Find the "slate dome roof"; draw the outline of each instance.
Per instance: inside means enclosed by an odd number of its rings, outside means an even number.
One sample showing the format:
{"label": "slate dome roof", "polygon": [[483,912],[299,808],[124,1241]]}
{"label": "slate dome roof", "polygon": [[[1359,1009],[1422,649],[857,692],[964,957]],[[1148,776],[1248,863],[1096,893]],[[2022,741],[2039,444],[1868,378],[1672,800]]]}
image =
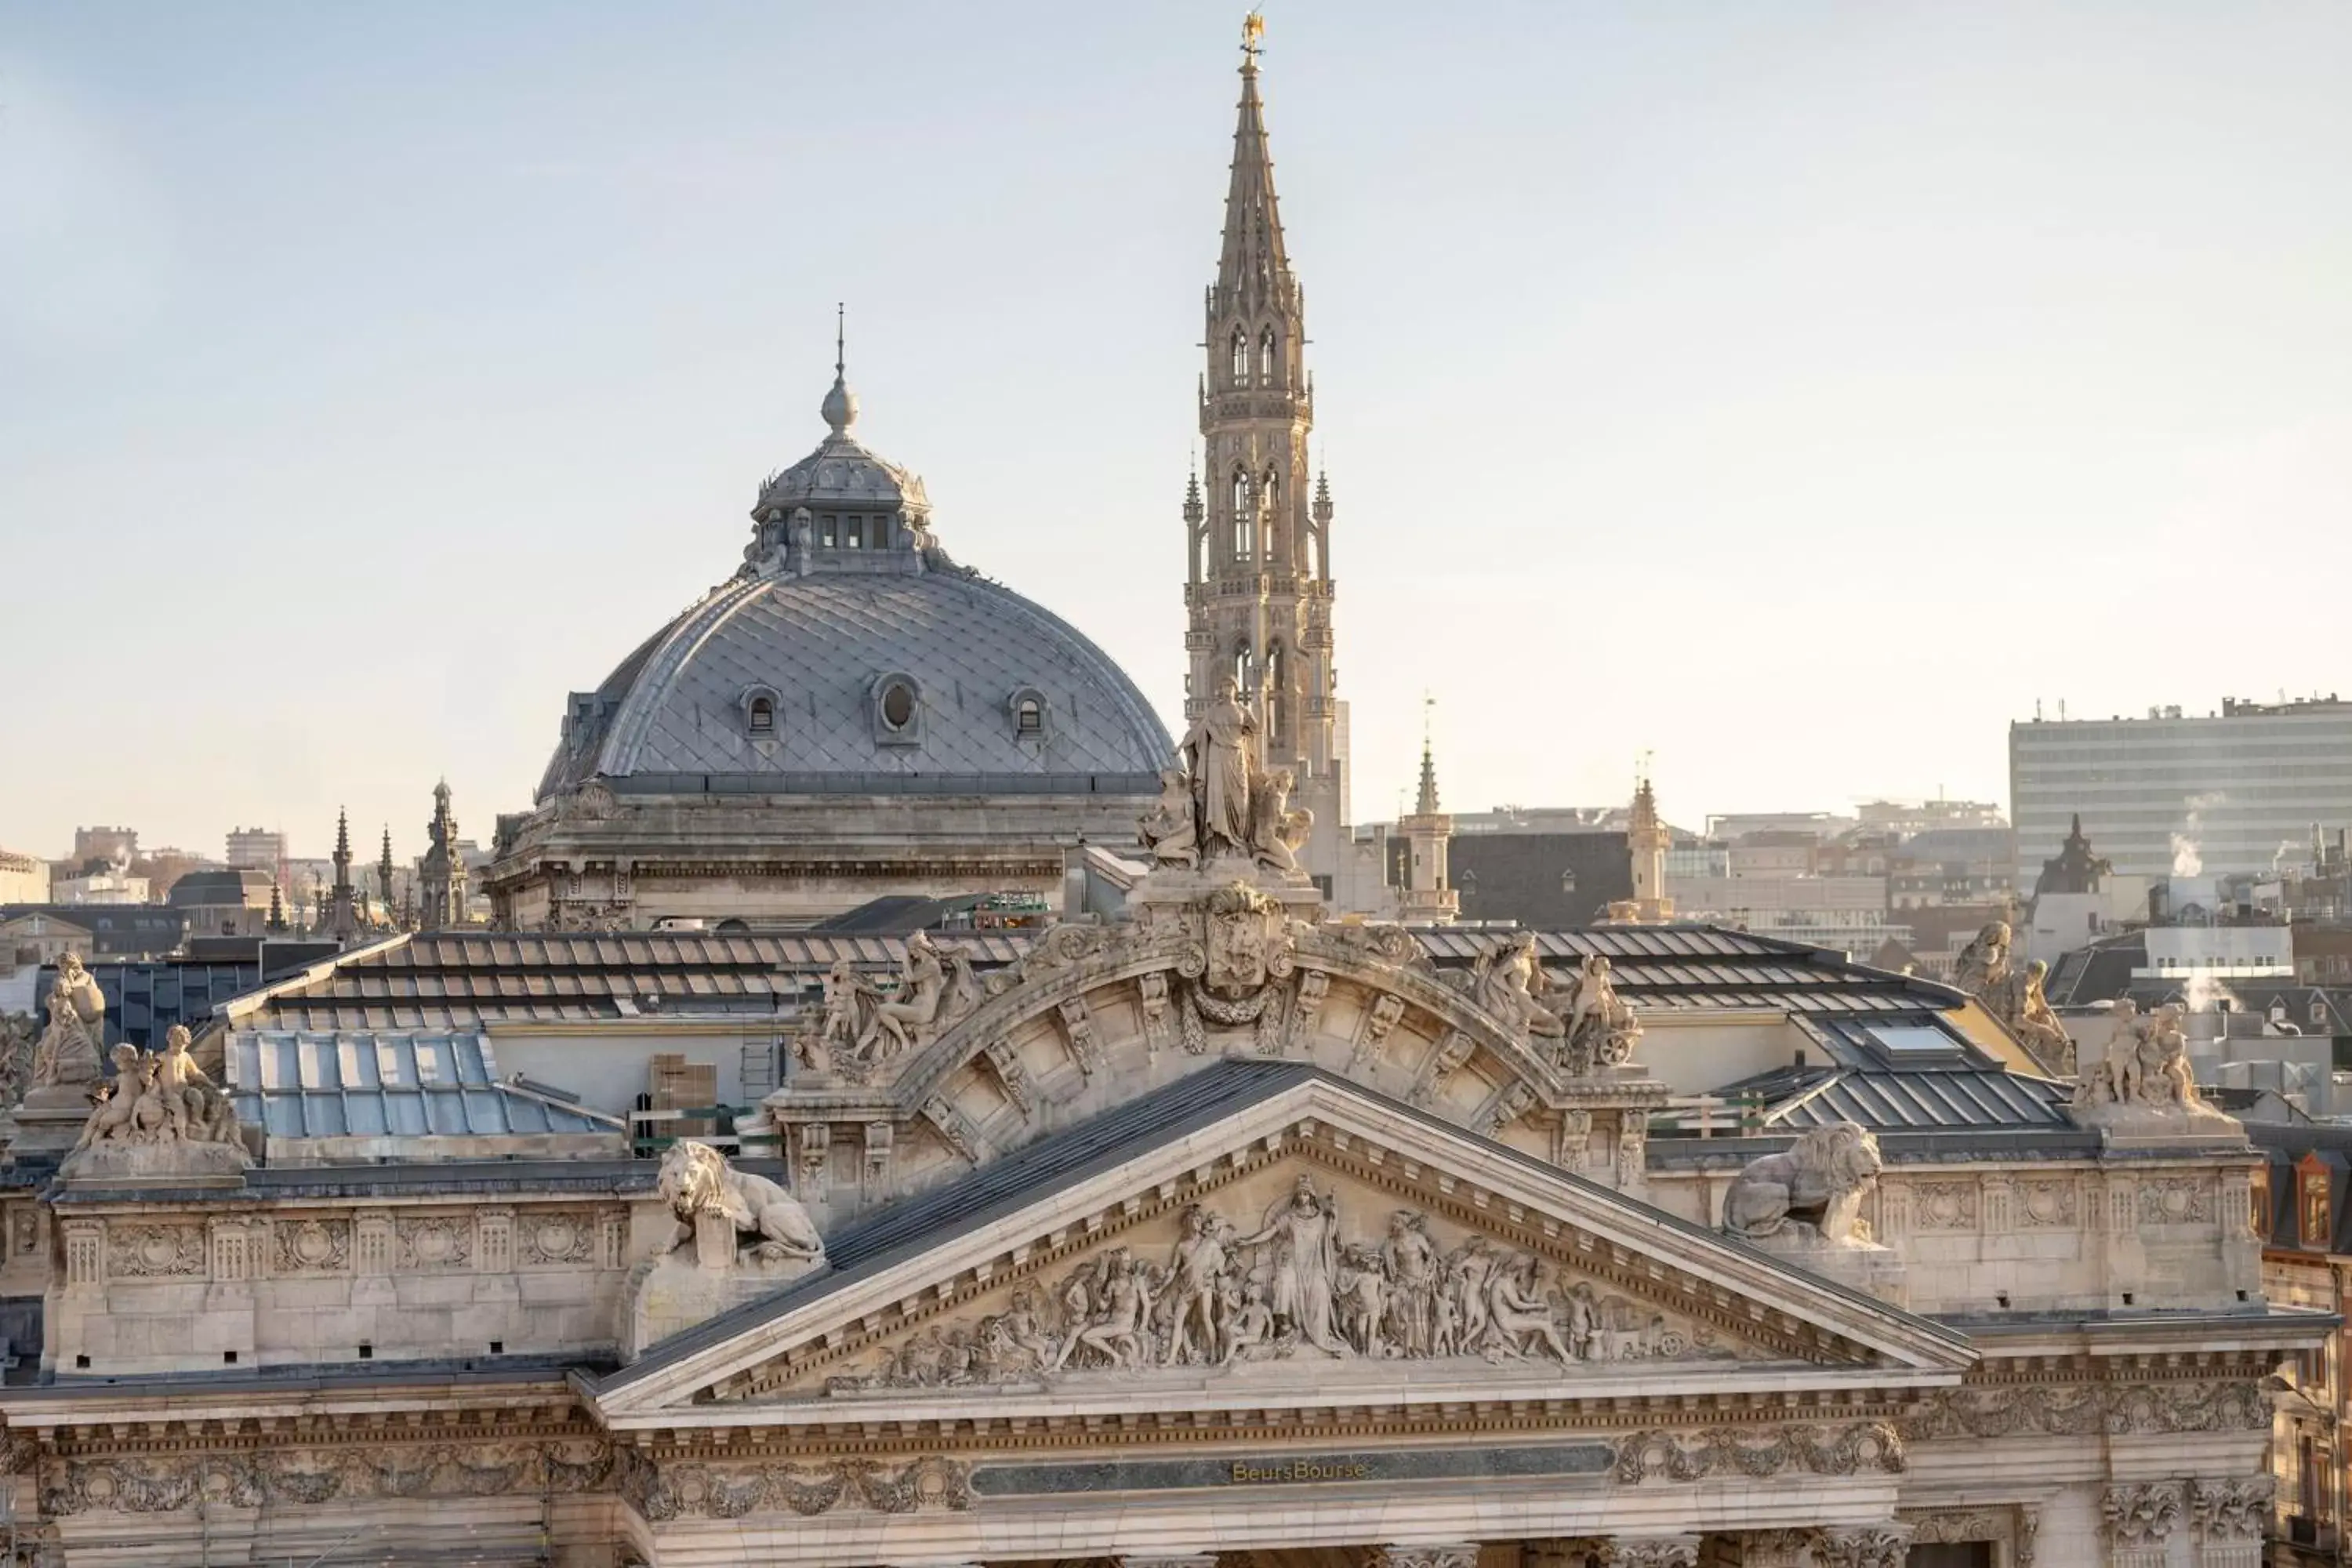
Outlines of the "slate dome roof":
{"label": "slate dome roof", "polygon": [[538,790],[542,802],[597,777],[625,793],[1155,794],[1173,744],[1135,683],[1089,638],[1042,606],[951,562],[929,532],[929,504],[919,477],[873,454],[848,436],[856,404],[838,376],[824,408],[833,430],[813,453],[762,486],[743,569],[648,638],[592,693],[573,693],[559,745]]}

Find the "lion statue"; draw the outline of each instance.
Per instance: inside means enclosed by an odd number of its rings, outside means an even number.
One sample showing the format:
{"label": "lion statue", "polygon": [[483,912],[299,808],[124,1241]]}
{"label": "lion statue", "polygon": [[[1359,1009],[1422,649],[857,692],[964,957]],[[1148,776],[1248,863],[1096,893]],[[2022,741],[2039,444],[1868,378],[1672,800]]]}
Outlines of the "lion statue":
{"label": "lion statue", "polygon": [[1874,1134],[1858,1124],[1842,1121],[1808,1131],[1790,1150],[1754,1160],[1737,1176],[1726,1196],[1723,1229],[1748,1240],[1789,1235],[1842,1247],[1869,1245],[1869,1228],[1859,1214],[1863,1197],[1875,1183],[1883,1165]]}
{"label": "lion statue", "polygon": [[758,1174],[735,1170],[715,1147],[682,1139],[667,1151],[659,1169],[658,1190],[680,1223],[668,1250],[689,1244],[694,1236],[696,1217],[706,1213],[724,1214],[732,1220],[739,1234],[759,1237],[751,1251],[761,1261],[822,1260],[824,1243],[803,1205],[780,1184]]}

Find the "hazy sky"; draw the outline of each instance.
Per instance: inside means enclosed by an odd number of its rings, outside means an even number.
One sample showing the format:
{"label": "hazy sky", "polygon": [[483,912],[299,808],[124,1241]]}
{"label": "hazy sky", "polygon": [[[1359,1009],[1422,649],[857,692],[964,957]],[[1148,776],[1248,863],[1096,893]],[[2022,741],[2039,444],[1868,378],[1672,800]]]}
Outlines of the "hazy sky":
{"label": "hazy sky", "polygon": [[[112,822],[215,855],[233,821],[287,826],[298,853],[323,853],[338,804],[413,855],[442,773],[473,837],[529,801],[564,702],[738,562],[757,484],[818,438],[836,299],[847,300],[861,437],[927,477],[943,543],[1096,637],[1173,720],[1182,687],[1181,503],[1232,129],[1238,5],[0,4],[0,613],[7,665],[0,845],[62,855],[76,823]],[[1334,495],[1340,692],[1352,700],[1359,817],[1387,815],[1414,769],[1426,689],[1449,806],[1620,800],[1647,749],[1668,814],[1841,806],[1870,794],[2005,795],[2005,724],[2064,698],[2076,716],[2346,686],[2343,598],[2352,469],[2352,5],[1309,4],[1271,0],[1265,86],[1290,248],[1307,288],[1320,426]]]}

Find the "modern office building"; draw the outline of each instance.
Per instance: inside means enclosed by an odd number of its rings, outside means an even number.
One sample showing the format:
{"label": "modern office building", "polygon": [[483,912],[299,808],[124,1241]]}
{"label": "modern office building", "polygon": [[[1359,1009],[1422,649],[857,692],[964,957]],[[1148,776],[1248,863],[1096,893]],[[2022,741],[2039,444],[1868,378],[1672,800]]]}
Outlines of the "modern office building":
{"label": "modern office building", "polygon": [[2015,721],[2010,736],[2011,790],[2020,862],[2030,865],[2058,853],[2075,816],[2120,875],[2260,874],[2308,856],[2313,826],[2352,823],[2352,703],[2330,697],[2273,705],[2225,699],[2218,713],[2190,718],[2176,707],[2151,710],[2147,718]]}

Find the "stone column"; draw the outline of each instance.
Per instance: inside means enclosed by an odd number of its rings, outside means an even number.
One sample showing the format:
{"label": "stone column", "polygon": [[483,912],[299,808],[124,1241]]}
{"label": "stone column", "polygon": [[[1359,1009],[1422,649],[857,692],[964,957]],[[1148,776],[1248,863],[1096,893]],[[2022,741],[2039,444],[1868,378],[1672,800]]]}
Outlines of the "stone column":
{"label": "stone column", "polygon": [[1696,1568],[1702,1542],[1697,1535],[1676,1534],[1642,1537],[1625,1536],[1614,1537],[1608,1542],[1603,1561],[1611,1568]]}
{"label": "stone column", "polygon": [[1478,1568],[1479,1546],[1474,1542],[1444,1542],[1415,1544],[1389,1544],[1375,1548],[1370,1554],[1370,1568]]}
{"label": "stone column", "polygon": [[1823,1531],[1812,1546],[1813,1562],[1821,1568],[1903,1568],[1909,1552],[1912,1532],[1908,1527],[1892,1524],[1834,1528]]}

